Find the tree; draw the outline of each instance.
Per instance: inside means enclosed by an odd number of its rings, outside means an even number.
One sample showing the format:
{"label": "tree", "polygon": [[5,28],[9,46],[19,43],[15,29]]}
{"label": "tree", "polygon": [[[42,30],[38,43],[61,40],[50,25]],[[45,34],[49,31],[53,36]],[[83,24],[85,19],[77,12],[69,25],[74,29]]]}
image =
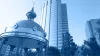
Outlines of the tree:
{"label": "tree", "polygon": [[60,54],[60,50],[55,47],[50,46],[50,47],[47,48],[47,54],[46,52],[47,56],[62,56]]}
{"label": "tree", "polygon": [[70,35],[67,31],[65,34],[64,32],[63,39],[63,45],[61,51],[62,56],[74,56],[75,52],[76,51],[78,47],[75,43],[74,41],[73,43],[73,39],[71,35],[70,37]]}
{"label": "tree", "polygon": [[89,39],[84,41],[84,44],[79,48],[78,49],[75,54],[77,56],[79,55],[84,56],[100,56],[100,48],[95,39],[96,38],[91,38]]}

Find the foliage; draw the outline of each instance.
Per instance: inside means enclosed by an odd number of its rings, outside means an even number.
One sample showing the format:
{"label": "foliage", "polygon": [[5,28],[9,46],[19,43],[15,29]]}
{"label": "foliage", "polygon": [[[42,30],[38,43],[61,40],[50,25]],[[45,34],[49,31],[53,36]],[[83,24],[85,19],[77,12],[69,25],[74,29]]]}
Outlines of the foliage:
{"label": "foliage", "polygon": [[78,49],[75,54],[75,56],[100,56],[100,48],[97,43],[95,39],[96,38],[90,38],[90,39],[86,41],[87,40],[85,40],[83,45],[79,48]]}
{"label": "foliage", "polygon": [[51,46],[47,48],[47,56],[60,56],[60,50],[55,47],[53,47]]}
{"label": "foliage", "polygon": [[64,36],[63,37],[63,42],[64,40],[63,45],[61,51],[62,56],[74,56],[75,52],[76,51],[78,47],[75,43],[74,41],[73,43],[73,39],[71,35],[70,37],[70,34],[66,32]]}

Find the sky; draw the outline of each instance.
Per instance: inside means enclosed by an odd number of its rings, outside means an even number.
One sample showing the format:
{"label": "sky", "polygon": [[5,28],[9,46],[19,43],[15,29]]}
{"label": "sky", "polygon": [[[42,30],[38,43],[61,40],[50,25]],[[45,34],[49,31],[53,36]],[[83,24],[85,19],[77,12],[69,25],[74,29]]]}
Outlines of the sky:
{"label": "sky", "polygon": [[[85,27],[86,21],[90,20],[91,19],[96,19],[100,18],[100,0],[62,0],[62,3],[66,3],[67,5],[68,22],[69,26],[69,31],[71,35],[72,37],[73,35],[74,42],[79,45],[82,45],[84,40],[86,39],[85,31]],[[43,4],[46,0],[0,0],[0,33],[4,32],[5,27],[9,27],[13,25],[14,23],[20,20],[22,20],[27,19],[26,14],[29,10],[30,11],[33,6],[33,1],[35,1],[34,6],[35,11],[37,14],[37,16],[35,20],[38,24],[39,22],[39,20],[42,10],[41,11]]]}

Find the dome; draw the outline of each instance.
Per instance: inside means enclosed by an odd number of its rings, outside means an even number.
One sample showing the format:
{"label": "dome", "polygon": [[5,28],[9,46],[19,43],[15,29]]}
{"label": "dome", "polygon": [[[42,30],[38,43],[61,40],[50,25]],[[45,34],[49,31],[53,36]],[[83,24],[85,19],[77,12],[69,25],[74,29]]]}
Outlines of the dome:
{"label": "dome", "polygon": [[[26,37],[27,38],[33,38],[34,40],[34,38],[42,41],[46,41],[44,40],[46,36],[45,32],[40,25],[34,22],[34,21],[30,19],[28,20],[22,20],[18,22],[12,27],[7,27],[4,33],[0,35],[3,36],[13,36],[11,35],[15,36],[13,35],[22,36],[26,36]],[[27,37],[27,36],[31,36],[29,37]]]}
{"label": "dome", "polygon": [[44,33],[44,31],[40,25],[36,23],[32,20],[22,20],[18,22],[14,25],[14,28],[17,24],[17,27],[21,27],[26,28],[33,29],[33,31],[39,31]]}
{"label": "dome", "polygon": [[8,27],[6,28],[4,33],[1,34],[0,37],[3,38],[7,39],[6,44],[10,45],[19,46],[19,44],[20,44],[22,48],[38,48],[42,47],[47,46],[48,42],[46,38],[45,39],[46,35],[45,32],[40,25],[33,21],[32,18],[33,20],[36,16],[36,14],[35,14],[33,9],[29,12],[28,12],[27,16],[28,20],[21,20],[13,25],[12,27]]}
{"label": "dome", "polygon": [[[8,38],[9,42],[8,40],[8,44],[18,46],[18,43],[17,42],[20,40],[17,40],[21,38],[25,39],[23,46],[24,48],[28,47],[29,48],[35,47],[35,48],[40,46],[36,45],[36,44],[40,43],[41,46],[43,46],[47,45],[47,41],[45,37],[46,37],[46,35],[44,31],[41,26],[33,21],[34,20],[28,19],[30,20],[22,20],[18,22],[12,27],[10,27],[6,28],[5,32],[1,34],[2,39],[4,36],[4,38]],[[12,41],[15,41],[16,43],[12,43]],[[30,44],[30,45],[29,46],[29,44]],[[34,47],[34,45],[35,45],[35,46]]]}

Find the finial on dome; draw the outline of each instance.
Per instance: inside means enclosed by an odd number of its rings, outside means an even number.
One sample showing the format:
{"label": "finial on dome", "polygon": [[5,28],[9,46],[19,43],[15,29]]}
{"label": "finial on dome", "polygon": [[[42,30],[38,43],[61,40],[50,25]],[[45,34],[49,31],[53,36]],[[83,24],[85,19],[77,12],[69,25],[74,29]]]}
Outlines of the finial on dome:
{"label": "finial on dome", "polygon": [[30,10],[32,11],[27,12],[26,15],[28,19],[34,19],[36,17],[36,13],[34,11],[34,7]]}

